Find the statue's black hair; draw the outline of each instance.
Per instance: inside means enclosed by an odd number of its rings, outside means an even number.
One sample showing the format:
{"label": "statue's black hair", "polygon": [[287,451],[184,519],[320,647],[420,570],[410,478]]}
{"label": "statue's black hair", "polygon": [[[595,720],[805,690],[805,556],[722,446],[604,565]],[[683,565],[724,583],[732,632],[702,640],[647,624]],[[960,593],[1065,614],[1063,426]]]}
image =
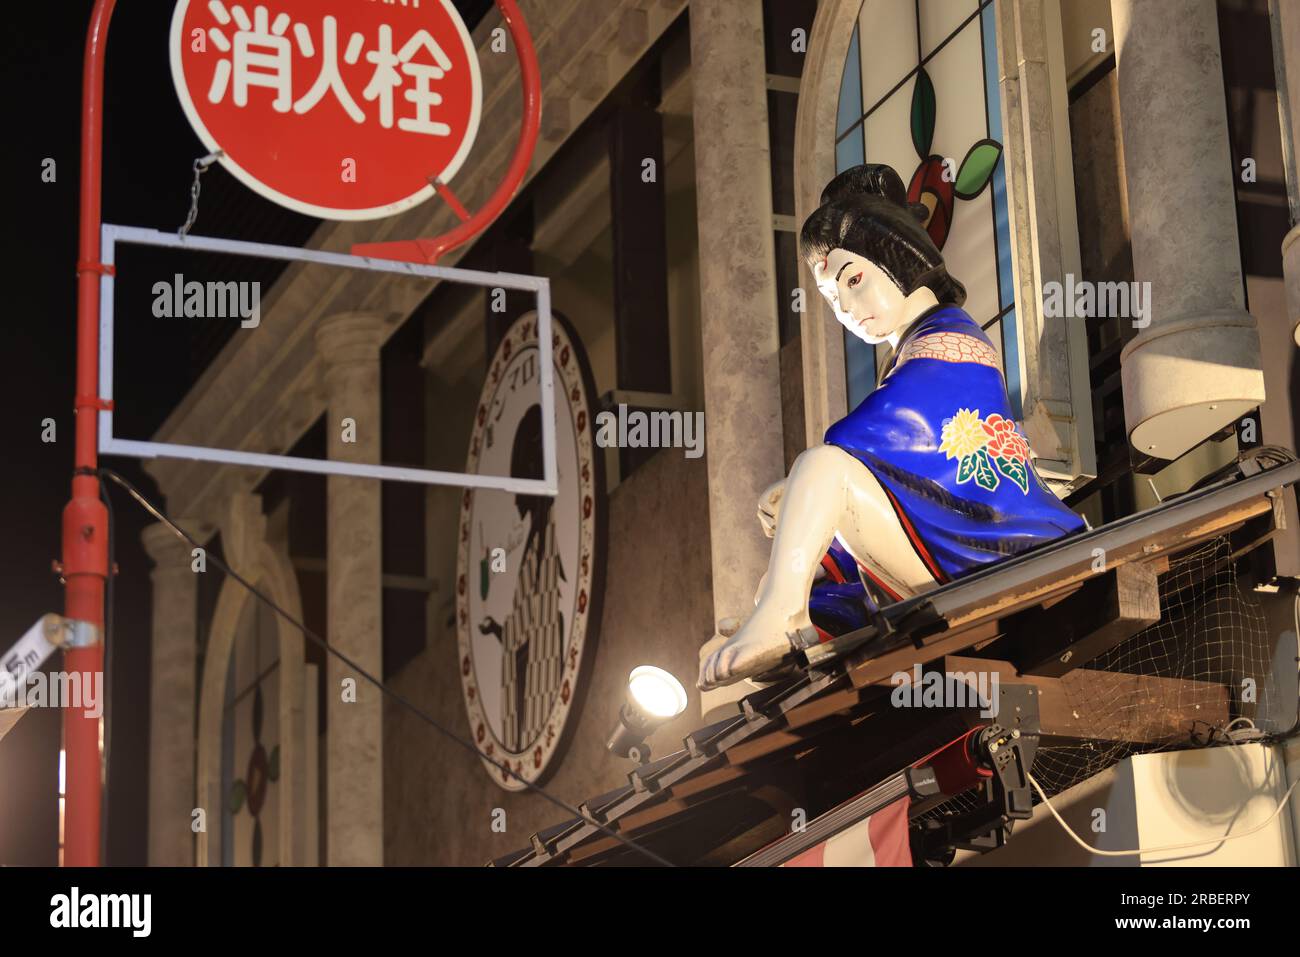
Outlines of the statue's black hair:
{"label": "statue's black hair", "polygon": [[831,249],[842,248],[863,256],[887,274],[906,295],[923,286],[931,288],[940,303],[961,305],[967,297],[963,285],[948,274],[942,256],[922,224],[926,214],[925,206],[909,203],[900,177],[890,166],[866,163],[843,172],[829,182],[822,193],[820,207],[809,216],[800,234],[800,253],[809,264],[821,261]]}

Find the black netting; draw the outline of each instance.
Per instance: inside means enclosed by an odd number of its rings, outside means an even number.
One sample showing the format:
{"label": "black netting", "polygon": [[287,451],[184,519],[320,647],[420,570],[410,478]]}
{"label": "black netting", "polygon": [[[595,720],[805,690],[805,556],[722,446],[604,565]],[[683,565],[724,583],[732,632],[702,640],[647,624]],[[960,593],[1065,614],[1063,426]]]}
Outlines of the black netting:
{"label": "black netting", "polygon": [[[1221,536],[1173,560],[1160,581],[1162,619],[1060,680],[1067,704],[1101,728],[1102,738],[1039,747],[1032,772],[1049,796],[1066,790],[1133,754],[1200,746],[1225,741],[1228,727],[1252,723],[1264,733],[1288,732],[1295,714],[1284,709],[1271,710],[1261,705],[1272,685],[1273,651],[1261,605],[1239,582],[1229,540]],[[952,799],[922,815],[922,819],[935,819],[977,808],[984,800],[976,791]]]}

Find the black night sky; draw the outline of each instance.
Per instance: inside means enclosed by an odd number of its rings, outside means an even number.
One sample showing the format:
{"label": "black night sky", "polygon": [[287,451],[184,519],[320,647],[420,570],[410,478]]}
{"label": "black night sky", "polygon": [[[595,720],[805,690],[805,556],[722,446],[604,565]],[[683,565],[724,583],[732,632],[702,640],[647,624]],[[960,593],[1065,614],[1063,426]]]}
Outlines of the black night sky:
{"label": "black night sky", "polygon": [[[4,35],[6,218],[4,268],[7,332],[0,355],[0,407],[7,429],[0,489],[0,650],[7,649],[42,613],[63,611],[63,594],[50,562],[60,556],[60,513],[68,498],[72,471],[77,242],[82,54],[93,0],[9,4]],[[173,89],[166,48],[172,4],[159,0],[120,0],[109,31],[105,108],[103,221],[175,231],[187,216],[193,161],[207,152],[188,126]],[[139,535],[149,520],[139,508],[114,490],[117,565],[112,646],[105,863],[121,865],[145,864],[149,718],[149,565]],[[196,327],[137,313],[134,325],[120,316],[115,376],[119,386],[117,433],[143,439],[155,430],[223,344],[230,330]],[[55,709],[34,709],[0,744],[0,866],[54,864],[57,859],[57,770],[61,717]],[[201,210],[194,233],[296,245],[308,238],[316,222],[280,209],[244,188],[218,166],[204,176]],[[118,302],[136,302],[169,265],[136,251],[119,263]],[[102,463],[122,472],[150,495],[158,491],[135,461],[116,459]],[[489,0],[457,0],[471,29],[491,5]],[[42,442],[42,420],[55,420],[57,441]],[[41,179],[46,159],[56,162],[54,183]]]}

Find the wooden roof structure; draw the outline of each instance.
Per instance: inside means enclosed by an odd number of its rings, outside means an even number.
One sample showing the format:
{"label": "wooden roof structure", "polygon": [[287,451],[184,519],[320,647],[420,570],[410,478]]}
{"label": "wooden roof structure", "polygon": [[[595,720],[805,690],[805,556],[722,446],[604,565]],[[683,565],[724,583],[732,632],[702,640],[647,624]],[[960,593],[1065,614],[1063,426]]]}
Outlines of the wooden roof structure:
{"label": "wooden roof structure", "polygon": [[[648,860],[596,827],[593,820],[676,864],[732,865],[788,832],[793,810],[802,808],[810,820],[884,781],[985,720],[973,709],[896,708],[890,704],[891,676],[920,666],[950,673],[995,672],[1003,682],[1035,687],[1043,742],[1122,740],[1140,746],[1188,733],[1193,721],[1178,705],[1193,690],[1198,704],[1195,723],[1222,727],[1231,719],[1230,689],[1182,679],[1105,671],[1080,667],[1161,619],[1158,579],[1178,557],[1215,538],[1231,542],[1230,563],[1261,546],[1283,526],[1282,491],[1300,479],[1300,465],[1288,451],[1269,449],[1235,464],[1231,472],[1141,513],[1074,535],[882,610],[875,624],[805,652],[792,677],[743,698],[738,714],[688,734],[680,751],[631,771],[628,785],[581,803],[582,819],[569,820],[532,836],[530,846],[492,862],[493,866],[640,865]],[[1124,689],[1140,690],[1147,705],[1122,717],[1078,702],[1102,702]],[[946,797],[912,804],[913,820]]]}

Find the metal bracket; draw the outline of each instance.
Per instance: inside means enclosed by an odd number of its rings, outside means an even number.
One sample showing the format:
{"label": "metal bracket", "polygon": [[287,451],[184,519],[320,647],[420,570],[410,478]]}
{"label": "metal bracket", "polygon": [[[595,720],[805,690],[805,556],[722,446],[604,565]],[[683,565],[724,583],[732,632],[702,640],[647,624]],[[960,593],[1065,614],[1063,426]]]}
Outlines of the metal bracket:
{"label": "metal bracket", "polygon": [[102,643],[102,629],[90,622],[65,618],[61,616],[51,614],[46,616],[42,623],[46,640],[52,644],[63,649],[94,647]]}
{"label": "metal bracket", "polygon": [[1038,747],[1040,732],[1037,690],[1033,685],[1002,685],[998,720],[990,724],[972,740],[971,745],[978,761],[993,771],[993,777],[984,783],[985,805],[973,811],[926,824],[928,829],[920,836],[921,857],[929,862],[948,863],[955,848],[984,852],[1004,846],[1009,839],[1014,822],[1032,817],[1033,798],[1028,778]]}

